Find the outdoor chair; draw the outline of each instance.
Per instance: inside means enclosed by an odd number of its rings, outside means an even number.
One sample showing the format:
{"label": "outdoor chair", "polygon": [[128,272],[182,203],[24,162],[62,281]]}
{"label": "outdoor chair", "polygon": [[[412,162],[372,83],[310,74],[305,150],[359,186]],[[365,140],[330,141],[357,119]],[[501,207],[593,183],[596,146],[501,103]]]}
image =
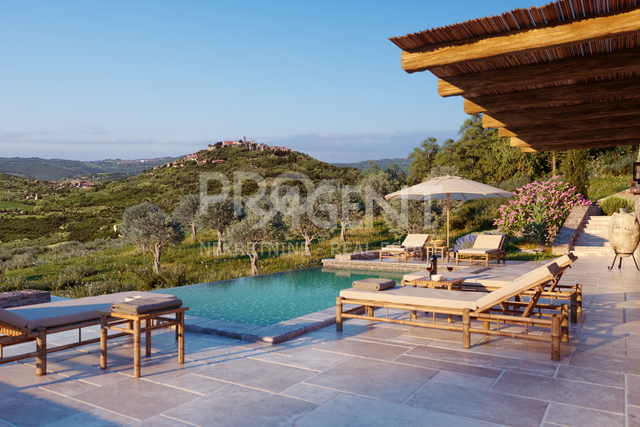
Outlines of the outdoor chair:
{"label": "outdoor chair", "polygon": [[[551,342],[551,358],[555,361],[560,360],[560,341],[568,341],[568,305],[557,306],[538,302],[546,285],[556,276],[559,269],[558,264],[552,263],[535,270],[494,291],[488,293],[455,291],[409,287],[397,287],[380,291],[370,291],[354,289],[341,290],[336,302],[336,329],[341,332],[344,318],[353,318],[371,321],[378,321],[447,330],[461,331],[463,348],[470,348],[470,333],[477,333]],[[436,314],[453,315],[462,316],[462,325],[436,323]],[[410,314],[409,319],[393,318],[388,317],[388,309],[408,310]],[[426,321],[417,318],[416,312],[433,313],[432,322]],[[518,332],[509,327],[502,331],[499,327],[500,323],[520,325],[522,330]],[[385,308],[386,317],[375,317],[375,308]],[[521,295],[528,291],[532,292],[527,302],[522,300]],[[548,329],[551,334],[540,334],[538,328]],[[489,329],[492,322],[499,324],[497,328]],[[482,322],[482,328],[476,327],[476,322]],[[345,305],[357,306],[344,310]]]}
{"label": "outdoor chair", "polygon": [[456,265],[459,265],[459,260],[468,259],[472,263],[475,259],[485,260],[485,265],[489,267],[489,262],[494,259],[495,259],[499,265],[502,258],[503,263],[507,263],[505,259],[506,254],[502,247],[504,243],[504,236],[500,235],[477,235],[472,248],[458,250],[456,253]]}
{"label": "outdoor chair", "polygon": [[[97,310],[108,310],[113,303],[125,302],[127,297],[145,299],[163,297],[167,299],[175,299],[177,305],[182,302],[174,296],[166,294],[138,292],[133,291],[106,295],[31,305],[6,309],[0,309],[0,364],[7,363],[32,357],[36,357],[36,376],[46,375],[47,354],[89,344],[100,342],[100,337],[82,339],[82,328],[101,324],[101,317]],[[66,331],[78,329],[78,341],[69,344],[52,347],[47,347],[47,335]],[[8,357],[4,357],[2,348],[35,341],[36,347],[36,352],[28,352]],[[110,335],[109,339],[127,335],[124,333]]]}
{"label": "outdoor chair", "polygon": [[403,259],[406,263],[409,256],[420,256],[422,260],[426,260],[426,244],[430,238],[430,234],[408,234],[400,246],[394,245],[390,245],[386,246],[380,250],[380,261],[382,261],[384,257],[396,257],[399,259]]}

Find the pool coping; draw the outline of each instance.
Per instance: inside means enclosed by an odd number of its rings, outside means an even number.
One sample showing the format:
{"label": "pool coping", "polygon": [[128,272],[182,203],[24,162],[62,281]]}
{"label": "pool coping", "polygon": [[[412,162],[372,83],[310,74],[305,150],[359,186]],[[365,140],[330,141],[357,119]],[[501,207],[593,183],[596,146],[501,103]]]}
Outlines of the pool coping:
{"label": "pool coping", "polygon": [[193,316],[185,316],[185,330],[205,334],[210,334],[252,342],[260,342],[270,344],[276,344],[328,326],[335,323],[335,306],[320,311],[284,321],[273,325],[261,326]]}

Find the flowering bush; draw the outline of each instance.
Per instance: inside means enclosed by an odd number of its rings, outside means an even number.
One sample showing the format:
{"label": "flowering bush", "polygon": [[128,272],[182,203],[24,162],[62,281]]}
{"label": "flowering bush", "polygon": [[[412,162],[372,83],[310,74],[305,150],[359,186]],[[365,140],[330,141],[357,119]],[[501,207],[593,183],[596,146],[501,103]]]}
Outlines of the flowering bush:
{"label": "flowering bush", "polygon": [[494,225],[497,225],[500,232],[511,236],[531,238],[541,244],[548,244],[552,242],[573,207],[591,205],[591,202],[582,195],[576,192],[573,186],[560,180],[559,176],[554,176],[547,181],[531,183],[515,190],[513,200],[510,200],[508,205],[502,205],[499,209],[499,218],[495,219]]}

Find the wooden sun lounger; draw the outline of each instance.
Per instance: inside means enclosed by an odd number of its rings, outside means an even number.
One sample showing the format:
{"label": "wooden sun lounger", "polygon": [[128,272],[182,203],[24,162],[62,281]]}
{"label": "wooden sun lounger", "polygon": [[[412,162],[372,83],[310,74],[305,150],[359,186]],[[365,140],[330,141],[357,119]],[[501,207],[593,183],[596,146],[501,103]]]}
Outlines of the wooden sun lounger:
{"label": "wooden sun lounger", "polygon": [[491,260],[496,260],[499,265],[502,258],[503,263],[506,263],[506,252],[502,249],[504,242],[504,236],[500,235],[477,235],[472,248],[462,249],[456,252],[456,265],[459,265],[460,260],[468,259],[471,264],[475,260],[480,259],[480,260],[484,259],[486,267]]}
{"label": "wooden sun lounger", "polygon": [[[553,260],[543,265],[546,266],[556,263],[559,268],[552,280],[547,283],[540,297],[541,299],[560,300],[564,300],[568,301],[570,308],[570,319],[572,323],[577,323],[578,313],[582,312],[582,284],[566,285],[559,283],[566,269],[571,267],[571,264],[579,258],[572,253],[569,253]],[[525,277],[527,273],[523,276],[509,275],[502,275],[500,269],[496,269],[475,274],[453,273],[447,273],[458,279],[463,279],[462,290],[471,291],[493,291],[511,283],[519,277]],[[420,272],[411,273],[404,275],[402,282],[402,286],[418,286],[424,280],[424,276],[428,275],[426,271],[418,271]],[[523,296],[530,294],[530,291],[523,293]]]}
{"label": "wooden sun lounger", "polygon": [[[551,360],[560,361],[560,341],[568,341],[568,305],[558,306],[538,303],[545,285],[554,278],[559,268],[556,263],[541,267],[501,288],[490,293],[468,292],[456,292],[445,290],[408,287],[397,287],[382,291],[366,291],[354,289],[341,290],[336,302],[336,329],[341,332],[343,320],[349,318],[395,323],[439,329],[462,331],[463,348],[470,348],[470,333],[476,333],[512,337],[551,342]],[[375,316],[375,308],[407,310],[411,313],[409,320]],[[456,315],[462,316],[462,326],[436,323],[435,314]],[[490,322],[520,325],[525,328],[521,334],[510,330],[490,329]],[[434,313],[432,322],[419,320],[412,314],[417,312]],[[529,334],[529,327],[541,327],[549,330],[551,335]],[[520,295],[528,291],[533,292],[528,301],[519,300]],[[483,323],[481,329],[472,325],[472,319]],[[357,306],[344,311],[345,304]],[[364,307],[364,315],[360,313]]]}
{"label": "wooden sun lounger", "polygon": [[[138,296],[142,299],[159,297],[176,298],[172,295],[140,292],[124,292],[114,294],[18,307],[7,309],[0,309],[0,364],[7,363],[32,357],[36,357],[36,376],[46,375],[47,354],[94,343],[100,342],[100,338],[82,339],[82,328],[100,325],[102,320],[96,310],[110,309],[111,304],[118,302],[124,302],[126,297]],[[47,347],[47,335],[66,331],[78,329],[78,341],[69,344],[52,347]],[[2,348],[35,341],[37,351],[24,353],[8,357],[4,357]],[[109,335],[109,339],[126,335],[125,333]]]}
{"label": "wooden sun lounger", "polygon": [[386,257],[397,257],[399,260],[403,258],[406,263],[409,256],[420,256],[423,261],[426,259],[426,244],[430,238],[430,234],[408,234],[403,242],[401,246],[386,246],[379,251],[380,262]]}

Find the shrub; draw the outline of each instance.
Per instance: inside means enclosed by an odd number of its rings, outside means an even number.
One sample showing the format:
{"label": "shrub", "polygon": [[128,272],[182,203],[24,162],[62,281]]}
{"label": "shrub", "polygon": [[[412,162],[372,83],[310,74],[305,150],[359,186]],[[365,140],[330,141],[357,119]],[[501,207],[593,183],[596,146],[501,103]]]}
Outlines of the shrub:
{"label": "shrub", "polygon": [[23,253],[14,256],[2,263],[2,269],[6,271],[7,270],[13,270],[27,268],[35,265],[36,257],[29,253]]}
{"label": "shrub", "polygon": [[451,249],[451,251],[456,252],[462,249],[466,249],[472,247],[476,237],[477,237],[477,234],[467,234],[457,239],[455,244],[454,245]]}
{"label": "shrub", "polygon": [[72,286],[76,286],[82,284],[82,278],[88,277],[97,273],[96,269],[92,267],[88,266],[68,266],[64,271],[59,274],[57,282],[59,289]]}
{"label": "shrub", "polygon": [[613,213],[619,212],[621,208],[627,208],[630,212],[634,210],[634,202],[629,199],[621,197],[609,197],[601,202],[600,206],[604,213],[609,216],[613,215]]}
{"label": "shrub", "polygon": [[57,296],[69,298],[80,298],[101,295],[130,291],[135,291],[137,286],[130,284],[125,284],[114,281],[99,281],[97,282],[91,282],[87,284],[56,291]]}
{"label": "shrub", "polygon": [[589,206],[591,202],[575,191],[575,187],[561,181],[558,176],[554,176],[549,181],[531,183],[515,190],[513,199],[509,201],[509,205],[502,205],[499,209],[499,218],[496,218],[494,224],[498,226],[498,231],[509,236],[528,237],[543,244],[548,244],[553,240],[572,209],[576,206]]}

